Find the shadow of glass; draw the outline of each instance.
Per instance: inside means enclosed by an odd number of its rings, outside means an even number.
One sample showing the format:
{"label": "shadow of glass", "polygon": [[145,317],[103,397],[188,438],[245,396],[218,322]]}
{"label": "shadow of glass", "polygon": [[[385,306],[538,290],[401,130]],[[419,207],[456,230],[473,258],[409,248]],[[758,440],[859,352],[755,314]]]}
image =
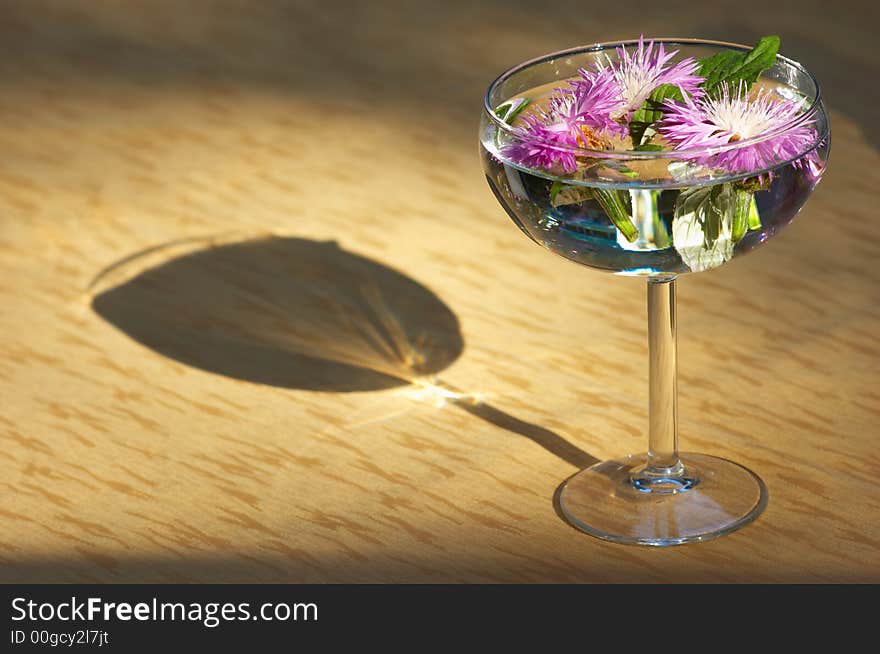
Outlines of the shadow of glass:
{"label": "shadow of glass", "polygon": [[500,428],[523,436],[531,440],[549,452],[571,464],[579,470],[596,464],[600,460],[574,445],[555,432],[540,426],[523,421],[485,402],[459,400],[454,403],[467,412]]}
{"label": "shadow of glass", "polygon": [[187,254],[147,270],[128,281],[97,295],[91,304],[97,314],[140,343],[172,359],[211,372],[252,382],[296,389],[341,392],[375,390],[408,384],[415,378],[436,373],[450,365],[461,353],[464,345],[456,316],[434,293],[408,277],[381,264],[341,249],[335,242],[273,237],[228,244]]}
{"label": "shadow of glass", "polygon": [[[550,430],[518,419],[473,396],[436,380],[435,375],[454,362],[465,347],[456,315],[435,294],[412,279],[388,267],[340,248],[336,243],[296,238],[269,237],[220,245],[173,258],[99,294],[91,301],[94,312],[142,345],[179,362],[228,377],[292,389],[340,392],[377,390],[415,384],[438,398],[506,431],[522,435],[578,468],[590,466],[596,459]],[[114,269],[132,262],[131,256],[108,268]],[[161,251],[163,245],[142,252]]]}

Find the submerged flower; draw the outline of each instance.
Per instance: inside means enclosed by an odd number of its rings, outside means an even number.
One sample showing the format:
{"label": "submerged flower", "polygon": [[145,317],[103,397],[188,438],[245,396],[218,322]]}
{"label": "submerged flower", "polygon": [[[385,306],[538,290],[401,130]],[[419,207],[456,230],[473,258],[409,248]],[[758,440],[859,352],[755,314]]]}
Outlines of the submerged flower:
{"label": "submerged flower", "polygon": [[[772,98],[763,88],[750,98],[742,85],[734,92],[725,86],[718,98],[704,98],[697,100],[686,98],[684,102],[667,102],[664,115],[658,125],[660,135],[677,150],[720,148],[781,130],[802,112],[802,102]],[[811,122],[805,122],[767,138],[697,158],[699,163],[719,168],[731,173],[759,172],[783,161],[796,159],[814,146],[817,134]],[[800,166],[801,159],[794,163]]]}
{"label": "submerged flower", "polygon": [[603,134],[617,125],[611,115],[620,108],[620,102],[613,74],[608,69],[601,71],[581,71],[580,78],[555,91],[549,101],[547,109],[523,116],[523,125],[515,131],[515,141],[502,149],[505,155],[525,166],[548,169],[558,166],[566,173],[574,172],[577,166],[575,152],[578,148],[603,149],[608,146]]}
{"label": "submerged flower", "polygon": [[621,105],[615,117],[624,117],[629,121],[633,112],[639,109],[655,88],[663,84],[672,84],[677,86],[687,95],[698,97],[702,95],[701,85],[705,79],[698,75],[699,64],[691,57],[669,66],[669,62],[679,51],[666,52],[662,43],[657,46],[651,40],[646,46],[642,35],[637,49],[631,53],[624,47],[617,48],[618,58],[611,66],[621,100]]}

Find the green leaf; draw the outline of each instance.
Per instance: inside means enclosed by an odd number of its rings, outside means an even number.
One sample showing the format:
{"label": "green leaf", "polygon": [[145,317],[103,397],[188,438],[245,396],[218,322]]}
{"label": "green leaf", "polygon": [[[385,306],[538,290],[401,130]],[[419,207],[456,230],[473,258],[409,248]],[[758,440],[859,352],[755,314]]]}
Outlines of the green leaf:
{"label": "green leaf", "polygon": [[[626,163],[619,161],[609,160],[607,161],[599,162],[596,166],[597,172],[605,170],[612,171],[618,176],[630,179],[638,178],[639,174],[638,172],[633,170],[626,165]],[[599,172],[599,176],[607,179],[609,175],[605,175]],[[612,175],[610,179],[616,179],[618,178]]]}
{"label": "green leaf", "polygon": [[684,98],[682,90],[674,84],[662,84],[654,89],[644,103],[633,115],[629,127],[634,146],[638,149],[641,145],[645,130],[662,117],[664,101],[669,99],[683,102]]}
{"label": "green leaf", "polygon": [[692,214],[700,225],[703,232],[704,244],[705,248],[712,248],[726,226],[732,231],[737,202],[737,194],[731,184],[722,184],[706,187],[698,187],[682,191],[677,199],[673,219],[678,220]]}
{"label": "green leaf", "polygon": [[704,208],[710,200],[710,196],[714,188],[710,186],[688,188],[681,192],[676,200],[674,213],[676,217],[692,214],[698,214],[703,213]]}
{"label": "green leaf", "polygon": [[732,258],[734,247],[732,239],[728,237],[730,233],[729,214],[733,192],[729,183],[707,187],[698,187],[684,190],[679,195],[676,202],[672,224],[673,245],[685,264],[691,271],[696,272],[716,268]]}
{"label": "green leaf", "polygon": [[665,148],[658,144],[640,144],[633,149],[636,151],[661,151]]}
{"label": "green leaf", "polygon": [[699,60],[701,65],[698,74],[704,78],[703,87],[707,89],[716,85],[724,71],[730,68],[743,58],[744,54],[731,50],[723,50],[710,57]]}
{"label": "green leaf", "polygon": [[721,233],[722,229],[722,222],[724,215],[724,211],[721,205],[717,204],[720,196],[720,190],[716,187],[712,187],[709,196],[709,201],[706,206],[706,210],[702,217],[703,219],[704,240],[705,246],[709,248],[713,247]]}
{"label": "green leaf", "polygon": [[530,98],[518,98],[509,100],[499,105],[493,112],[503,121],[509,124],[521,113],[530,102]]}
{"label": "green leaf", "polygon": [[[503,102],[495,108],[494,112],[500,119],[510,125],[516,117],[521,113],[530,102],[530,98],[517,98]],[[496,129],[494,138],[496,147],[500,147],[501,143],[501,133]]]}
{"label": "green leaf", "polygon": [[556,207],[575,204],[579,204],[588,200],[593,197],[592,193],[589,187],[566,184],[559,180],[555,180],[550,189],[551,206]]}
{"label": "green leaf", "polygon": [[732,233],[735,220],[737,201],[737,195],[734,191],[732,185],[728,184],[715,185],[711,205],[712,215],[710,221],[714,231],[715,238],[719,237],[724,226],[727,226]]}
{"label": "green leaf", "polygon": [[[615,226],[624,236],[628,242],[634,242],[638,236],[638,230],[633,223],[626,207],[626,202],[622,196],[623,192],[619,190],[594,187],[592,191],[595,198],[603,208],[606,214]],[[628,193],[625,198],[628,200]]]}
{"label": "green leaf", "polygon": [[771,67],[775,62],[780,43],[779,36],[765,36],[759,40],[752,50],[747,53],[725,50],[717,53],[710,57],[699,60],[700,66],[698,73],[706,79],[702,86],[709,96],[717,96],[725,85],[729,88],[735,89],[744,84],[747,90],[758,78],[763,71]]}

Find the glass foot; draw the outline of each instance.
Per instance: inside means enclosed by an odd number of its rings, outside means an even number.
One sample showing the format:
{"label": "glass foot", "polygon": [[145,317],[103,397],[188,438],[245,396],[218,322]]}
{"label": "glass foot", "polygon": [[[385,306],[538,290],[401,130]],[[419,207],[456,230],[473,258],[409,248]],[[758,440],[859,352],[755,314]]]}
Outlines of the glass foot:
{"label": "glass foot", "polygon": [[559,497],[560,507],[566,519],[575,527],[598,538],[620,543],[665,546],[704,541],[735,531],[758,517],[767,504],[767,489],[761,479],[747,469],[729,460],[701,454],[685,453],[680,456],[684,469],[671,476],[650,477],[645,474],[646,455],[637,455],[599,463],[576,474],[563,485]]}

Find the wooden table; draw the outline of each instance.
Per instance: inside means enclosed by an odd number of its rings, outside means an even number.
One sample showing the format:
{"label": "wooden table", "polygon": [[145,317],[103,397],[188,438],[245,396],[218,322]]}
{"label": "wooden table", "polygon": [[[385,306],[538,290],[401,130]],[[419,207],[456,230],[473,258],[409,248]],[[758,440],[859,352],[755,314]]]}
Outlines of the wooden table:
{"label": "wooden table", "polygon": [[[0,581],[562,582],[661,581],[880,581],[880,455],[880,342],[878,55],[868,4],[831,9],[825,2],[628,3],[635,9],[563,0],[551,14],[532,2],[198,2],[185,12],[177,2],[122,3],[5,1],[0,18],[0,394],[1,398]],[[754,525],[711,543],[658,550],[611,545],[578,533],[554,512],[553,493],[578,467],[645,447],[647,363],[643,283],[577,268],[530,244],[510,223],[486,187],[475,152],[481,92],[496,73],[524,58],[585,42],[653,33],[752,41],[769,30],[781,34],[784,52],[806,63],[824,83],[835,135],[828,175],[797,221],[768,247],[725,268],[680,280],[680,410],[683,447],[736,459],[756,471],[770,487],[770,507]],[[449,388],[482,398],[477,406],[449,395]],[[407,383],[433,373],[436,385]]]}

